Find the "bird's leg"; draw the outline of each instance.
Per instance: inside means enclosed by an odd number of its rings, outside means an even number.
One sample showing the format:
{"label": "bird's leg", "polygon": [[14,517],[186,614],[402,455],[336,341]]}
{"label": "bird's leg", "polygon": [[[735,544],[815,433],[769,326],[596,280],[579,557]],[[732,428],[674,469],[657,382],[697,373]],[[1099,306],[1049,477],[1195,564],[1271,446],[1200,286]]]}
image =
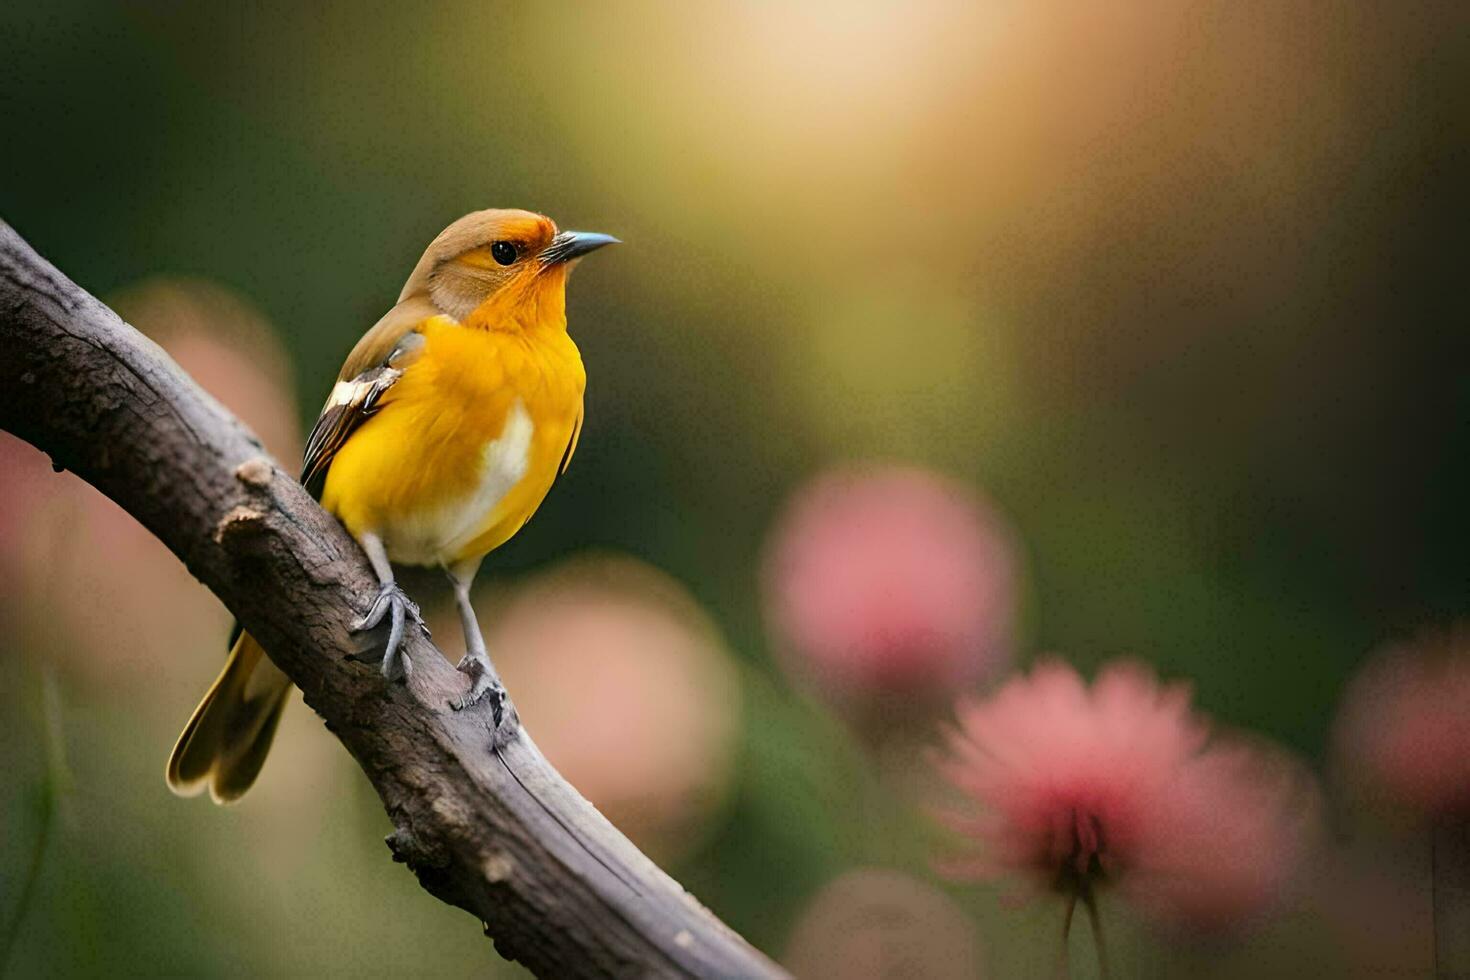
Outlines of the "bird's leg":
{"label": "bird's leg", "polygon": [[381,672],[388,681],[405,678],[413,666],[400,650],[407,622],[411,621],[423,627],[419,607],[411,601],[396,583],[382,540],[376,534],[362,534],[360,542],[380,582],[378,594],[368,612],[349,627],[354,632],[368,631],[376,627],[387,617],[389,621],[389,634],[382,653]]}
{"label": "bird's leg", "polygon": [[460,615],[467,651],[456,668],[471,678],[470,688],[464,696],[451,702],[451,707],[458,711],[470,707],[488,696],[492,699],[492,707],[496,728],[501,724],[506,692],[489,657],[480,627],[470,599],[470,585],[479,562],[469,566],[460,565],[445,569],[454,588],[456,603]]}

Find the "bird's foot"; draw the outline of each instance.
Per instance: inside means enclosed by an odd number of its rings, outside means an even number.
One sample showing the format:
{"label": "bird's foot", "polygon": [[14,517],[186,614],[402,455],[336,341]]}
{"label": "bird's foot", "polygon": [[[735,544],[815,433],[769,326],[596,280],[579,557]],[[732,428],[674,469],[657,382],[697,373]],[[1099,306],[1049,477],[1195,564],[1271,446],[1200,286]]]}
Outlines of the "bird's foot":
{"label": "bird's foot", "polygon": [[470,677],[472,683],[465,695],[450,702],[450,706],[457,711],[468,708],[490,697],[495,729],[499,729],[502,723],[507,694],[487,656],[483,651],[471,651],[462,658],[456,669]]}
{"label": "bird's foot", "polygon": [[[374,629],[386,619],[389,623],[389,633],[381,653],[381,673],[390,682],[406,678],[413,667],[401,648],[406,626],[410,621],[428,634],[418,606],[394,582],[382,585],[368,612],[348,627],[354,632],[364,632]],[[365,658],[376,662],[377,657]]]}

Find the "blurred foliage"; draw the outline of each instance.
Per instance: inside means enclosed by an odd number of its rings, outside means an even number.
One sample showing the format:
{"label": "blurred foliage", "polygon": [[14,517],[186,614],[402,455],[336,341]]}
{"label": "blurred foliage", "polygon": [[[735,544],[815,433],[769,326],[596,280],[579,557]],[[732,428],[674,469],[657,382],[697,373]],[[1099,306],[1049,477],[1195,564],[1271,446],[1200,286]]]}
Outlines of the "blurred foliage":
{"label": "blurred foliage", "polygon": [[[485,590],[587,547],[628,551],[680,579],[721,627],[739,662],[745,715],[733,792],[702,847],[669,869],[757,944],[779,953],[803,904],[843,868],[886,862],[925,876],[925,821],[838,723],[772,671],[756,580],[765,534],[792,487],[831,462],[883,457],[930,466],[983,488],[1018,529],[1028,574],[1023,650],[1059,652],[1086,668],[1126,651],[1193,680],[1203,708],[1320,758],[1341,685],[1377,643],[1470,612],[1470,346],[1460,273],[1470,34],[1463,5],[1143,4],[823,5],[158,4],[62,1],[0,6],[0,214],[73,279],[104,298],[156,273],[202,277],[240,294],[275,327],[291,361],[304,426],[353,340],[391,304],[421,248],[452,218],[480,206],[525,206],[626,241],[576,273],[568,313],[590,373],[587,422],[574,468],[526,531],[488,563]],[[169,799],[159,775],[174,732],[216,669],[224,618],[202,588],[129,614],[138,622],[192,624],[145,656],[96,657],[47,620],[71,573],[4,583],[3,805],[1,917],[32,847],[43,768],[34,665],[61,658],[62,719],[75,785],[11,963],[18,975],[129,972],[212,974],[480,974],[491,957],[473,922],[425,897],[374,841],[388,826],[365,783],[305,709],[293,708],[257,796],[230,811]],[[1001,911],[991,890],[948,890],[980,923],[985,958],[1001,976],[1050,970],[1054,910]],[[1321,945],[1281,926],[1237,958],[1183,949],[1157,967],[1124,935],[1118,975],[1288,973]]]}

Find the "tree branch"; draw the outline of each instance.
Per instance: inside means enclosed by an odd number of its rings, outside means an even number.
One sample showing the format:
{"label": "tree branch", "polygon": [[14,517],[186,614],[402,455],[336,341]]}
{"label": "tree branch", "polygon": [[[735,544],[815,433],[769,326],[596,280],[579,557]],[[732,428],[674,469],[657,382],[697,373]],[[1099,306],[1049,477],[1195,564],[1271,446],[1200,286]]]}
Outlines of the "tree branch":
{"label": "tree branch", "polygon": [[253,434],[179,370],[165,353],[36,254],[14,230],[0,221],[0,426],[29,441],[116,501],[169,547],[232,611],[297,685],[370,778],[397,830],[387,839],[395,859],[407,863],[429,893],[480,918],[499,952],[545,977],[629,976],[780,977],[781,971],[694,900],[619,833],[553,769],[522,729],[497,748],[492,747],[488,703],[460,713],[447,707],[464,682],[427,638],[416,634],[406,640],[415,669],[408,686],[385,684],[374,667],[347,660],[358,648],[346,626],[364,611],[377,589],[364,556],[342,527],[269,459]]}

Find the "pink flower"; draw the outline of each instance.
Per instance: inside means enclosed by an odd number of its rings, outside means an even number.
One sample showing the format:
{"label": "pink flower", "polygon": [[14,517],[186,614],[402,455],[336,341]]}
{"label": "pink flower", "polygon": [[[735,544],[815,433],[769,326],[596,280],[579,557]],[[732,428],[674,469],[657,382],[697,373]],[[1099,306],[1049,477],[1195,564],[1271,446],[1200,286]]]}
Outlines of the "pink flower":
{"label": "pink flower", "polygon": [[[229,614],[169,551],[129,515],[73,474],[54,474],[45,455],[0,433],[0,462],[8,476],[0,490],[0,570],[14,583],[6,612],[55,636],[53,655],[93,683],[111,688],[123,677],[154,685],[160,664],[195,663],[228,636]],[[301,445],[289,359],[270,327],[243,299],[224,287],[193,279],[158,278],[134,285],[109,298],[121,316],[157,342],[211,394],[249,423],[288,466]]]}
{"label": "pink flower", "polygon": [[[664,572],[629,556],[591,553],[563,561],[512,586],[485,590],[477,605],[488,645],[530,734],[561,773],[627,835],[665,861],[700,845],[730,795],[741,716],[741,689],[731,656],[717,627],[686,588]],[[458,621],[446,608],[446,625],[433,631],[457,657]]]}
{"label": "pink flower", "polygon": [[198,384],[246,422],[289,472],[300,457],[302,443],[290,358],[269,322],[245,297],[222,285],[198,278],[163,276],[138,282],[108,297],[109,304],[128,322],[159,344]]}
{"label": "pink flower", "polygon": [[1263,909],[1283,890],[1304,843],[1305,816],[1315,812],[1302,770],[1279,753],[1237,740],[1212,739],[1206,721],[1190,709],[1191,694],[1184,684],[1160,685],[1147,667],[1128,661],[1105,666],[1090,690],[1070,666],[1050,660],[1006,684],[986,700],[961,703],[940,767],[947,779],[984,808],[979,816],[946,816],[947,823],[978,841],[982,854],[946,866],[957,877],[983,877],[1018,871],[1037,886],[1089,899],[1100,885],[1115,885],[1142,909],[1165,921],[1205,928],[1224,927]]}
{"label": "pink flower", "polygon": [[1336,742],[1346,770],[1378,800],[1433,815],[1450,813],[1470,814],[1470,631],[1463,631],[1413,647],[1391,648],[1370,661],[1350,684],[1336,725]]}
{"label": "pink flower", "polygon": [[893,977],[960,978],[974,980],[981,976],[982,950],[970,918],[945,893],[900,871],[878,868],[859,868],[842,874],[821,889],[797,918],[782,961],[792,974],[808,980],[879,980]]}
{"label": "pink flower", "polygon": [[793,672],[840,699],[887,693],[906,695],[944,694],[993,674],[1010,658],[1016,601],[1016,562],[1013,538],[1005,524],[976,494],[940,475],[914,468],[844,469],[822,476],[799,492],[773,534],[765,563],[766,610],[776,645]]}
{"label": "pink flower", "polygon": [[29,444],[5,432],[0,432],[0,472],[5,476],[0,482],[0,568],[7,582],[14,582],[22,577],[37,558],[44,558],[44,543],[36,543],[33,529],[37,523],[47,521],[57,485],[66,482],[54,472],[49,457]]}

